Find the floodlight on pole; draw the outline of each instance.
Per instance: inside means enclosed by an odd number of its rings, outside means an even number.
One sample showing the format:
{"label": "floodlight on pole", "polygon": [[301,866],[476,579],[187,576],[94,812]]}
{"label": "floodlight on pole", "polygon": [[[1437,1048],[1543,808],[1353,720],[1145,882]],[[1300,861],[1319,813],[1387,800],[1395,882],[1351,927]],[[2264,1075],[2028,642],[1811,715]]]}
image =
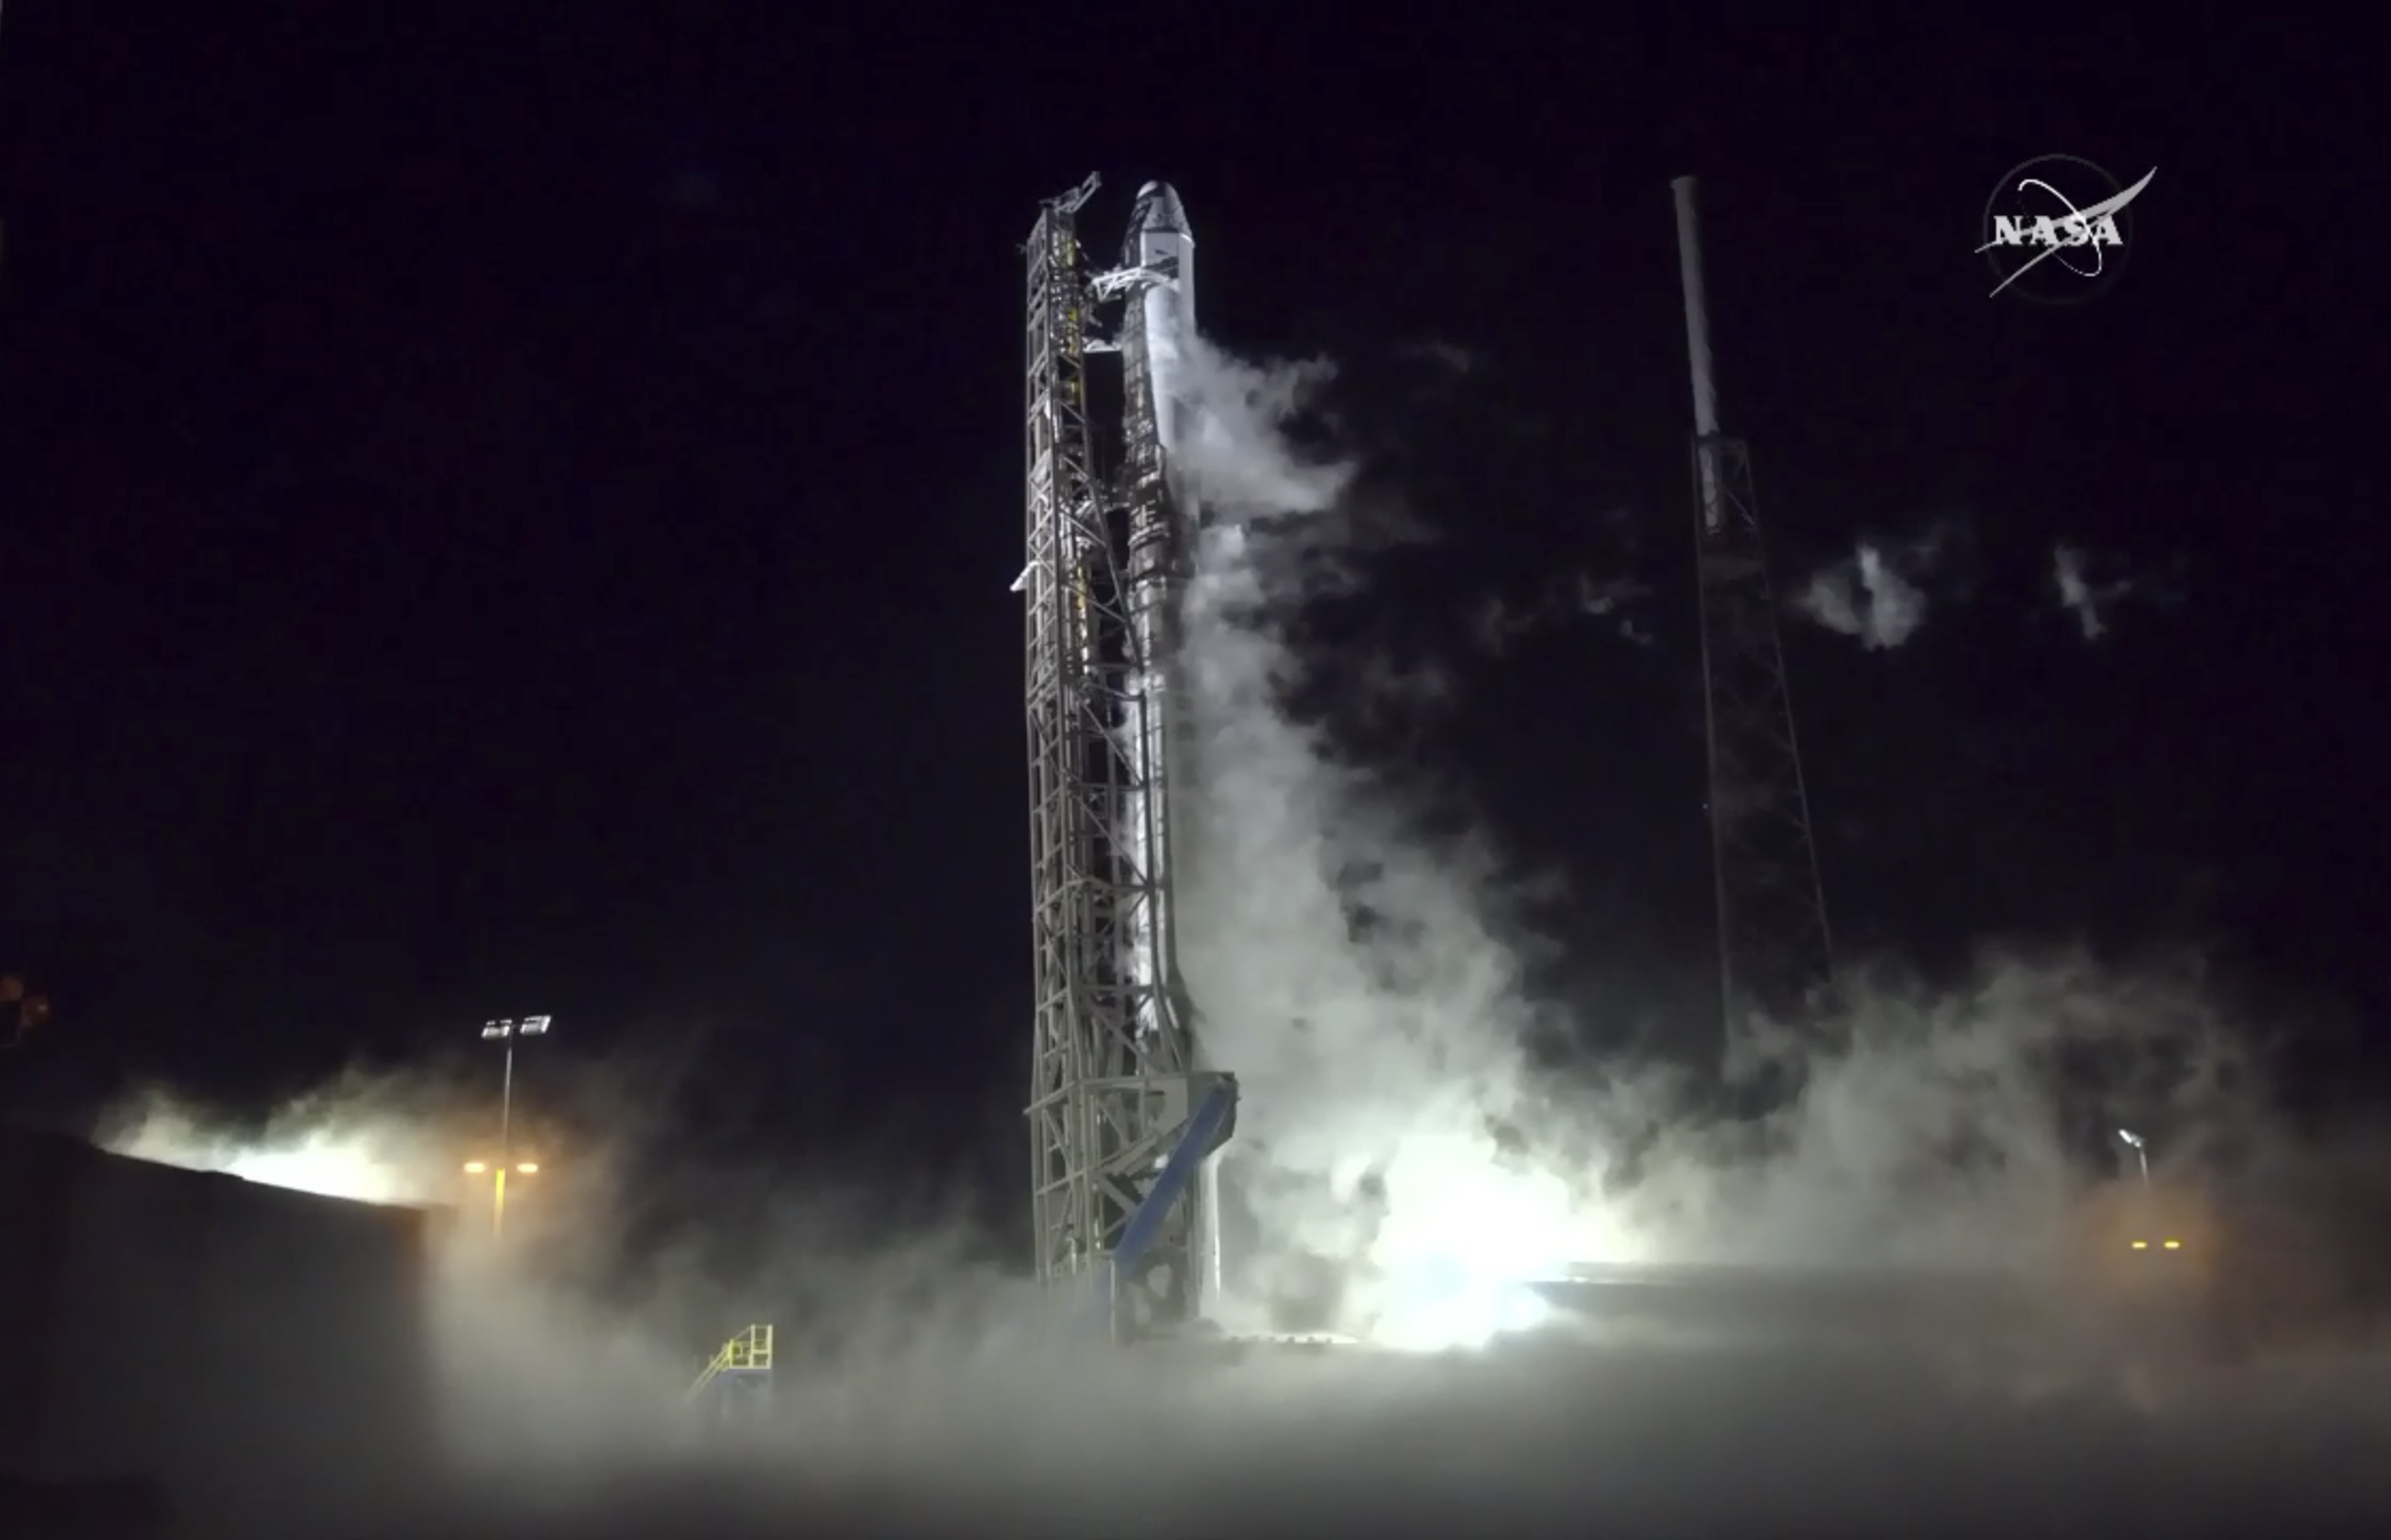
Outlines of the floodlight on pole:
{"label": "floodlight on pole", "polygon": [[[520,1038],[546,1036],[553,1017],[544,1015],[512,1018],[500,1018],[484,1023],[480,1034],[484,1040],[502,1042],[504,1048],[501,1113],[500,1146],[494,1184],[493,1235],[502,1230],[505,1178],[509,1164],[512,1162],[511,1132],[512,1068],[516,1042]],[[526,1163],[522,1169],[526,1175],[537,1171],[536,1163]]]}
{"label": "floodlight on pole", "polygon": [[2117,1131],[2119,1138],[2134,1150],[2137,1155],[2141,1181],[2146,1191],[2150,1185],[2150,1176],[2146,1143],[2142,1137],[2132,1132],[2122,1128]]}
{"label": "floodlight on pole", "polygon": [[504,1043],[504,1071],[502,1084],[501,1133],[501,1158],[506,1158],[511,1125],[512,1063],[517,1038],[542,1036],[549,1031],[552,1017],[545,1015],[519,1018],[502,1018],[485,1023],[480,1030],[482,1039],[499,1041]]}

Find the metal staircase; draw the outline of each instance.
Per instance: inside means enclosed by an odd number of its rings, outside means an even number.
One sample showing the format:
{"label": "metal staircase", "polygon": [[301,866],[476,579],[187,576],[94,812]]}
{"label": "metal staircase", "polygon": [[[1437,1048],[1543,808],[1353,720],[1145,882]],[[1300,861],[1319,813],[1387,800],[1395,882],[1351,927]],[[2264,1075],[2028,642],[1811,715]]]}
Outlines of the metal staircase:
{"label": "metal staircase", "polygon": [[769,1323],[749,1326],[728,1340],[693,1381],[685,1398],[691,1406],[724,1420],[759,1416],[769,1409],[771,1398],[774,1328]]}

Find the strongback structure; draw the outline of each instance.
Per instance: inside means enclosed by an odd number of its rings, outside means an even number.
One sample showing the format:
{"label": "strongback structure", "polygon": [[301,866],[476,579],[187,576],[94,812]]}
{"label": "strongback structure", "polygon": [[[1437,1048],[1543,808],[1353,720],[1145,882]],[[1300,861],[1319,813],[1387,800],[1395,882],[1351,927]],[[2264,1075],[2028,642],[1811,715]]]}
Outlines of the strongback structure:
{"label": "strongback structure", "polygon": [[[1093,175],[1073,191],[1044,202],[1027,248],[1027,455],[1026,675],[1030,795],[1035,1017],[1030,1119],[1035,1243],[1041,1279],[1092,1292],[1115,1338],[1166,1334],[1196,1318],[1216,1273],[1217,1210],[1208,1181],[1189,1175],[1228,1134],[1234,1082],[1196,1071],[1191,1007],[1180,975],[1174,925],[1172,843],[1178,738],[1170,689],[1179,597],[1194,536],[1193,509],[1173,488],[1174,369],[1192,331],[1192,242],[1176,195],[1156,184],[1142,191],[1122,265],[1092,277],[1077,236],[1077,214],[1098,187]],[[1121,477],[1100,475],[1090,421],[1089,355],[1123,355]],[[1091,306],[1125,296],[1130,301],[1117,341],[1095,335]]]}
{"label": "strongback structure", "polygon": [[1723,1005],[1731,1030],[1756,1015],[1789,1023],[1815,1005],[1832,977],[1830,938],[1747,446],[1720,429],[1702,278],[1694,178],[1682,176],[1674,182],[1696,421],[1693,458],[1698,520],[1697,547],[1709,755],[1709,812],[1712,834]]}

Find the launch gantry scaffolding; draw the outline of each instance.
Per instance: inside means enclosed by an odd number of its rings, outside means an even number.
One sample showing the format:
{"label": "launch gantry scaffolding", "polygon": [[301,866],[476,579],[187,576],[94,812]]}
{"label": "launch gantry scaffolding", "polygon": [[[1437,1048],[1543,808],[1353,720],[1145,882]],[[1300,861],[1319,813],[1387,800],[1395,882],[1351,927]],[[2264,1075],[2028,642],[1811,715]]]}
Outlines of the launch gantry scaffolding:
{"label": "launch gantry scaffolding", "polygon": [[[1163,1185],[1164,1170],[1215,1078],[1196,1076],[1172,960],[1149,954],[1169,944],[1167,893],[1139,855],[1160,848],[1152,824],[1168,815],[1154,738],[1158,677],[1142,650],[1136,607],[1152,600],[1130,571],[1111,525],[1134,522],[1093,464],[1087,378],[1089,353],[1112,349],[1091,334],[1091,291],[1075,217],[1098,184],[1093,175],[1074,191],[1044,201],[1027,246],[1026,675],[1030,791],[1035,1020],[1030,1119],[1035,1240],[1040,1277],[1052,1284],[1085,1278],[1118,1336],[1133,1337],[1184,1323],[1196,1308],[1191,1210],[1183,1177]],[[1225,1136],[1218,1111],[1204,1128]]]}
{"label": "launch gantry scaffolding", "polygon": [[1696,419],[1693,461],[1698,515],[1697,550],[1709,757],[1709,813],[1712,833],[1723,1007],[1731,1032],[1757,1015],[1783,1024],[1799,1018],[1832,982],[1831,944],[1785,667],[1746,444],[1720,430],[1701,268],[1693,178],[1674,182]]}

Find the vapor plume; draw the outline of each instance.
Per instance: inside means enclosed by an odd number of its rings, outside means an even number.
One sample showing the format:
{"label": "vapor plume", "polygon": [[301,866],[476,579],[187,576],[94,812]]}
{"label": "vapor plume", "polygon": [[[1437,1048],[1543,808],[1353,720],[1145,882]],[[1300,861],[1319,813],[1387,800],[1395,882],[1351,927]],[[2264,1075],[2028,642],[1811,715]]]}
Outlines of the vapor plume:
{"label": "vapor plume", "polygon": [[1799,1099],[1756,1124],[1681,1122],[1658,1138],[1628,1205],[1675,1257],[1772,1265],[1866,1264],[2063,1272],[2078,1261],[2079,1228],[2093,1198],[2115,1188],[2123,1151],[2113,1132],[2121,1124],[2162,1129],[2163,1170],[2203,1171],[2272,1136],[2264,1061],[2201,993],[2196,971],[2102,969],[2078,951],[2037,957],[1987,959],[1965,987],[1931,990],[1884,969],[1849,980],[1832,1038],[1784,1033],[1763,1024],[1730,1041],[1729,1075],[1751,1073],[1771,1059],[1790,1060],[1804,1084]]}
{"label": "vapor plume", "polygon": [[[1264,367],[1243,361],[1198,340],[1190,343],[1184,359],[1194,430],[1182,443],[1178,471],[1195,490],[1209,516],[1233,520],[1281,513],[1316,511],[1332,507],[1354,473],[1351,465],[1302,453],[1288,441],[1286,430],[1315,401],[1317,393],[1335,374],[1325,359]],[[1260,444],[1273,445],[1272,453],[1254,453]]]}
{"label": "vapor plume", "polygon": [[[597,1540],[823,1525],[891,1534],[1200,1534],[1293,1521],[1437,1534],[1498,1511],[1508,1533],[1571,1533],[1594,1505],[1623,1534],[1909,1533],[1930,1493],[1940,1528],[2003,1533],[2019,1490],[2053,1523],[2177,1516],[2368,1522],[2387,1506],[2360,1456],[2391,1441],[2381,1253],[2363,1237],[2391,1232],[2380,1147],[2294,1139],[2271,1113],[2260,1033],[2227,1014],[2197,967],[2103,964],[2078,950],[1989,954],[1958,988],[1863,971],[1830,1037],[1759,1029],[1737,1045],[1731,1074],[1782,1055],[1803,1066],[1802,1096],[1756,1126],[1712,1113],[1672,1074],[1612,1063],[1600,1077],[1540,1077],[1517,1044],[1539,1016],[1505,938],[1500,864],[1483,846],[1422,839],[1393,793],[1258,695],[1286,650],[1242,609],[1294,580],[1252,527],[1246,552],[1209,554],[1211,748],[1247,770],[1208,803],[1251,828],[1208,821],[1198,982],[1217,1053],[1244,1081],[1248,1289],[1390,1349],[1218,1358],[1072,1341],[969,1227],[862,1171],[806,1175],[695,1167],[641,1123],[661,1079],[651,1063],[543,1064],[531,1130],[557,1168],[607,1172],[529,1198],[499,1244],[456,1173],[489,1132],[487,1074],[350,1075],[249,1123],[151,1093],[116,1125],[122,1149],[326,1191],[444,1201],[457,1212],[434,1277],[440,1466],[399,1495],[257,1493],[235,1532],[273,1540],[567,1534]],[[1775,1284],[1695,1326],[1617,1314],[1602,1296],[1506,1294],[1507,1286],[1566,1262],[1720,1263],[1766,1277],[1957,1271],[2030,1285],[1997,1319],[1942,1311],[1907,1328],[1903,1295],[1853,1321],[1811,1318]],[[2203,1195],[2179,1219],[2224,1326],[2188,1339],[2128,1275],[2115,1196],[2135,1181],[2118,1127],[2146,1138],[2157,1189]],[[777,1326],[772,1411],[724,1423],[686,1394],[710,1350],[751,1321]],[[1250,920],[1225,913],[1219,872],[1243,873]],[[628,1243],[629,1216],[655,1210],[687,1220]]]}
{"label": "vapor plume", "polygon": [[2098,641],[2109,632],[2109,613],[2116,602],[2134,590],[2134,585],[2128,578],[2096,584],[2087,576],[2088,556],[2082,549],[2062,543],[2053,550],[2053,580],[2061,605],[2075,619],[2085,641]]}
{"label": "vapor plume", "polygon": [[1795,597],[1795,609],[1830,630],[1857,639],[1868,651],[1898,648],[1913,637],[1925,621],[1930,602],[1921,580],[1932,571],[1940,552],[1939,541],[1932,537],[1901,545],[1862,540],[1853,554],[1816,572]]}
{"label": "vapor plume", "polygon": [[1230,386],[1224,408],[1198,400],[1208,454],[1185,468],[1208,508],[1230,487],[1246,520],[1215,522],[1201,537],[1184,616],[1183,663],[1195,730],[1181,943],[1208,1055],[1238,1072],[1245,1094],[1230,1178],[1249,1241],[1241,1280],[1253,1325],[1414,1341],[1480,1330],[1527,1301],[1490,1297],[1558,1258],[1507,1254],[1508,1244],[1552,1245],[1570,1218],[1566,1193],[1547,1174],[1507,1163],[1498,1119],[1523,1094],[1518,962],[1482,922],[1469,876],[1486,853],[1427,846],[1363,770],[1341,762],[1321,726],[1293,719],[1285,698],[1304,669],[1283,631],[1307,601],[1348,573],[1332,554],[1348,534],[1335,503],[1351,468],[1306,461],[1285,433],[1319,375],[1216,359],[1198,378]]}
{"label": "vapor plume", "polygon": [[[2207,1138],[2258,1105],[2257,1081],[2194,992],[2166,980],[2113,975],[2070,956],[1987,965],[1972,990],[1937,993],[1883,978],[1853,989],[1835,1032],[1803,1038],[1763,1026],[1729,1041],[1728,1081],[1789,1058],[1803,1094],[1762,1123],[1720,1117],[1679,1064],[1608,1064],[1598,1084],[1562,1084],[1533,1068],[1525,1045],[1541,1028],[1588,1026],[1528,989],[1523,930],[1505,856],[1474,835],[1429,831],[1415,787],[1351,757],[1325,724],[1291,707],[1315,664],[1297,640],[1305,606],[1356,581],[1339,469],[1304,458],[1283,429],[1321,373],[1215,360],[1208,377],[1234,382],[1230,408],[1209,414],[1198,485],[1237,488],[1242,517],[1204,531],[1184,613],[1183,682],[1194,721],[1182,874],[1181,942],[1207,1056],[1238,1074],[1244,1092],[1237,1138],[1226,1157],[1230,1311],[1238,1326],[1328,1331],[1415,1348],[1483,1341],[1540,1318],[1521,1285],[1578,1264],[1667,1262],[2060,1269],[2072,1265],[2085,1206],[2116,1173],[2098,1122],[2180,1113]],[[1915,632],[1925,600],[1902,574],[1930,572],[1945,541],[1940,529],[1897,549],[1863,545],[1849,569],[1867,603],[1820,602],[1825,618],[1885,647]],[[2102,1111],[2070,1081],[2087,1062],[2101,1064]]]}
{"label": "vapor plume", "polygon": [[1458,344],[1444,341],[1429,340],[1404,345],[1397,350],[1399,356],[1427,361],[1444,372],[1454,376],[1464,376],[1478,370],[1483,362],[1480,355]]}
{"label": "vapor plume", "polygon": [[1472,614],[1471,639],[1489,655],[1504,656],[1530,635],[1590,617],[1603,619],[1621,639],[1639,646],[1650,646],[1654,639],[1643,622],[1641,611],[1651,591],[1643,584],[1628,577],[1601,578],[1583,573],[1551,580],[1530,601],[1507,602],[1498,596],[1484,600]]}
{"label": "vapor plume", "polygon": [[[2336,1322],[2324,1337],[2251,1330],[2229,1351],[2130,1352],[2074,1308],[2043,1318],[2038,1352],[1987,1355],[1992,1338],[1965,1326],[1866,1343],[1747,1304],[1736,1315],[1757,1338],[1708,1343],[1567,1313],[1473,1352],[1199,1356],[1076,1346],[1041,1329],[1028,1286],[989,1268],[973,1236],[931,1210],[889,1226],[887,1191],[866,1176],[758,1181],[659,1161],[635,1183],[571,1197],[510,1249],[460,1221],[440,1265],[435,1314],[443,1463],[403,1493],[327,1506],[276,1490],[241,1513],[236,1533],[276,1540],[571,1534],[588,1540],[820,1528],[896,1534],[1188,1535],[1365,1523],[1386,1534],[1454,1534],[1493,1517],[1510,1534],[1577,1534],[1591,1508],[1620,1534],[1913,1533],[1920,1511],[1958,1534],[2134,1521],[2366,1525],[2390,1516],[2368,1454],[2391,1442],[2391,1361],[2329,1289],[2276,1293],[2228,1279],[2255,1323]],[[1257,1114],[1275,1084],[1334,1119],[1309,1147],[1266,1115],[1281,1184],[1380,1151],[1389,1230],[1372,1246],[1284,1186],[1268,1201],[1315,1253],[1341,1262],[1535,1224],[1566,1201],[1517,1173],[1605,1185],[1663,1260],[1998,1262],[2046,1247],[2098,1170],[2121,1119],[2147,1133],[2163,1184],[2208,1170],[2263,1183],[2271,1211],[2316,1169],[2264,1116],[2262,1064],[2195,971],[2103,967],[2078,952],[1988,961],[1965,989],[1862,977],[1843,1046],[1809,1055],[1808,1091],[1757,1149],[1700,1115],[1669,1119],[1632,1162],[1623,1124],[1570,1143],[1602,1113],[1661,1109],[1649,1081],[1539,1089],[1500,1038],[1398,1002],[1428,982],[1441,1005],[1517,1023],[1517,980],[1461,963],[1493,924],[1413,895],[1402,912],[1446,933],[1413,975],[1356,980],[1373,954],[1351,941],[1320,971],[1320,990],[1397,1005],[1387,1042],[1330,1011],[1334,1038],[1241,1065]],[[461,1151],[441,1129],[477,1132],[487,1087],[358,1074],[298,1101],[264,1124],[274,1148]],[[614,1226],[635,1185],[765,1243],[737,1264],[675,1243],[637,1268],[640,1288],[604,1289],[559,1231]],[[684,1396],[708,1349],[750,1320],[778,1323],[773,1410],[723,1422]],[[225,1170],[245,1162],[234,1123],[156,1096],[125,1127],[132,1145]],[[574,1100],[630,1107],[655,1079],[640,1066],[598,1065]],[[2322,1228],[2268,1234],[2266,1282],[2309,1274]],[[1475,1138],[1476,1119],[1503,1106],[1519,1128]],[[575,1159],[630,1169],[582,1141]]]}
{"label": "vapor plume", "polygon": [[101,1121],[100,1143],[120,1154],[189,1169],[219,1171],[265,1184],[363,1202],[416,1206],[453,1202],[461,1181],[459,1150],[474,1143],[456,1123],[461,1088],[433,1074],[375,1076],[353,1070],[276,1108],[262,1119],[210,1109],[158,1084],[138,1087],[109,1110]]}

